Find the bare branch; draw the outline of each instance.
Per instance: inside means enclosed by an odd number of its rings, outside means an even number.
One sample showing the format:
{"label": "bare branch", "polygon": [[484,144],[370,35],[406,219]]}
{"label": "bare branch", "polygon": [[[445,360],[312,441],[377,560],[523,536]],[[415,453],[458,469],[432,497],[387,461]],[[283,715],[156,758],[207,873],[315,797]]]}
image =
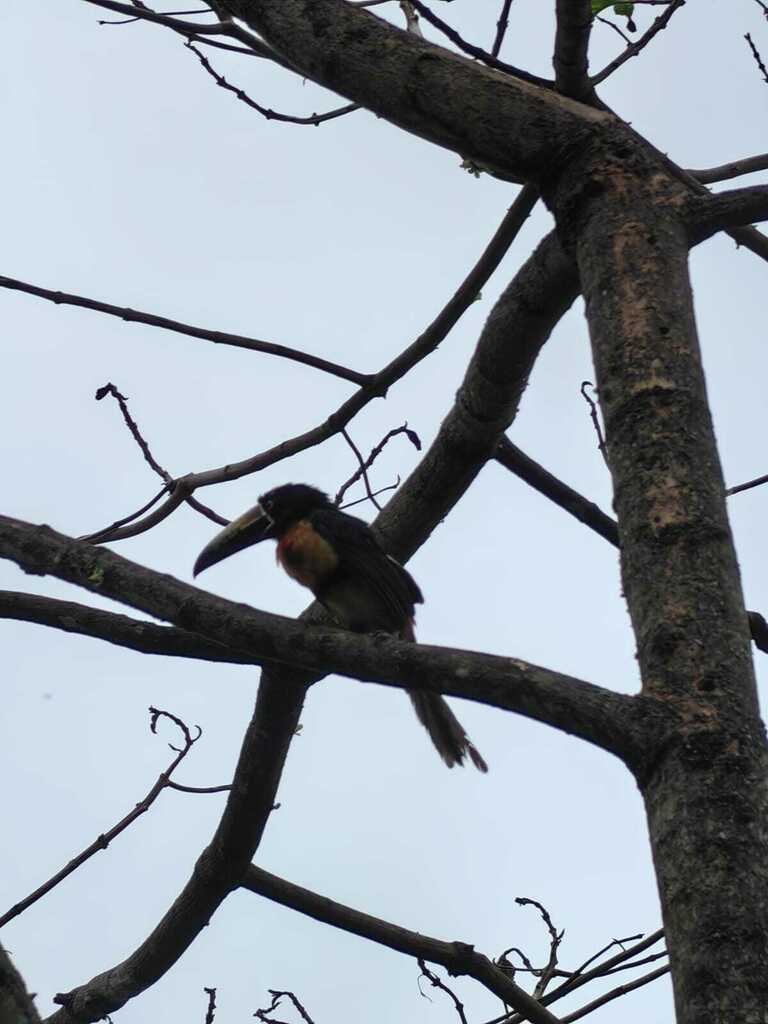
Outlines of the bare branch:
{"label": "bare branch", "polygon": [[252,655],[255,659],[299,667],[315,674],[333,672],[367,681],[464,697],[516,712],[582,737],[622,757],[631,757],[635,744],[643,741],[633,711],[634,699],[515,659],[410,643],[393,638],[362,636],[339,630],[309,628],[298,622],[230,602],[140,566],[112,552],[70,539],[49,529],[0,516],[0,557],[11,558],[27,572],[55,577],[116,600]]}
{"label": "bare branch", "polygon": [[591,83],[593,87],[599,84],[610,76],[631,58],[638,56],[660,31],[665,29],[676,12],[685,4],[686,0],[671,0],[662,14],[658,16],[644,34],[636,42],[632,43],[616,58],[607,65],[598,73],[591,78]]}
{"label": "bare branch", "polygon": [[446,942],[409,930],[336,902],[251,865],[244,874],[242,887],[322,922],[328,924],[418,959],[441,965],[452,975],[472,977],[535,1024],[558,1024],[557,1019],[486,957],[476,951],[473,946],[460,942]]}
{"label": "bare branch", "polygon": [[455,1008],[461,1024],[467,1024],[467,1019],[465,1014],[463,1005],[451,988],[444,983],[436,974],[428,969],[423,959],[419,958],[417,962],[423,976],[427,978],[432,986],[445,992],[453,1002]]}
{"label": "bare branch", "polygon": [[552,82],[529,73],[521,69],[503,62],[491,53],[467,41],[453,28],[432,12],[423,0],[411,0],[413,6],[422,16],[427,21],[442,33],[462,51],[492,68],[502,71],[519,79],[548,88],[552,88]]}
{"label": "bare branch", "polygon": [[498,462],[570,514],[615,546],[619,546],[618,527],[615,521],[597,506],[549,472],[514,445],[505,437],[498,446],[495,457]]}
{"label": "bare branch", "polygon": [[197,488],[237,479],[254,473],[325,441],[339,433],[362,409],[377,397],[385,395],[388,389],[437,348],[460,318],[471,305],[506,253],[525,222],[538,197],[538,191],[530,185],[521,190],[483,253],[450,300],[424,332],[384,368],[370,378],[370,382],[340,406],[324,423],[241,462],[228,463],[222,467],[188,475],[177,480],[174,491],[165,504],[145,519],[117,530],[106,530],[88,538],[95,542],[114,541],[137,535],[156,525],[169,515]]}
{"label": "bare branch", "polygon": [[371,374],[364,374],[316,356],[279,344],[221,331],[210,330],[170,319],[165,317],[103,302],[82,296],[44,288],[0,275],[0,287],[19,291],[61,304],[94,310],[133,323],[140,323],[218,344],[276,356],[314,368],[362,386],[369,384],[373,378]]}
{"label": "bare branch", "polygon": [[147,794],[119,822],[106,832],[98,836],[94,841],[43,884],[0,916],[0,929],[21,914],[58,885],[99,851],[103,850],[142,815],[147,812],[163,790],[167,787],[170,776],[185,758],[202,734],[202,730],[198,729],[197,735],[193,736],[183,721],[169,712],[150,707],[150,727],[152,732],[156,733],[157,720],[161,717],[169,718],[181,731],[184,743],[181,749],[168,744],[176,752],[176,756],[166,770],[162,772]]}
{"label": "bare branch", "polygon": [[[353,475],[340,487],[334,498],[334,505],[340,505],[347,491],[362,477],[366,480],[366,488],[370,493],[370,486],[366,474],[391,439],[401,434],[405,434],[417,450],[421,451],[421,442],[416,432],[408,428],[408,424],[406,423],[401,426],[390,430],[372,450],[365,461],[360,461],[360,465]],[[372,492],[371,498],[380,492]],[[350,507],[355,502],[343,507]]]}
{"label": "bare branch", "polygon": [[556,5],[557,24],[553,62],[556,76],[556,87],[562,93],[575,99],[588,101],[593,92],[588,73],[588,49],[592,23],[591,0],[557,0]]}
{"label": "bare branch", "polygon": [[208,1001],[205,1020],[205,1024],[214,1024],[216,1004],[216,996],[217,988],[206,987],[202,990],[208,995]]}
{"label": "bare branch", "polygon": [[765,82],[768,83],[768,71],[758,49],[753,40],[750,33],[746,33],[744,37],[749,47],[755,62]]}
{"label": "bare branch", "polygon": [[246,654],[231,650],[224,645],[184,630],[135,619],[125,615],[94,608],[77,603],[12,591],[0,591],[0,618],[44,625],[70,633],[102,640],[141,653],[225,663],[255,665],[254,659]]}
{"label": "bare branch", "polygon": [[687,218],[693,237],[697,241],[710,237],[717,231],[747,225],[755,222],[768,220],[768,185],[759,185],[724,191],[704,197],[691,197],[687,205]]}
{"label": "bare branch", "polygon": [[726,494],[730,496],[760,486],[768,482],[768,475],[763,475],[763,476],[753,479],[742,484],[727,488]]}
{"label": "bare branch", "polygon": [[586,389],[590,388],[594,390],[594,385],[589,381],[582,381],[580,388],[580,392],[590,408],[590,416],[598,441],[598,448],[607,466],[608,460],[606,446],[600,422],[597,406],[595,402],[588,394]]}
{"label": "bare branch", "polygon": [[[284,114],[263,106],[255,101],[242,89],[232,85],[220,74],[214,69],[208,60],[193,44],[190,39],[184,45],[195,54],[206,71],[214,80],[219,87],[234,94],[237,99],[256,111],[268,120],[274,120],[284,123],[318,126],[322,123],[341,117],[360,109],[358,104],[347,104],[330,111],[320,114],[315,113],[308,116],[297,116]],[[345,379],[352,379],[348,375]]]}
{"label": "bare branch", "polygon": [[268,989],[269,993],[272,997],[272,1002],[269,1007],[256,1010],[253,1016],[260,1020],[266,1024],[282,1024],[269,1015],[278,1008],[282,999],[286,998],[290,1000],[294,1007],[306,1024],[315,1024],[307,1012],[305,1008],[293,992]]}
{"label": "bare branch", "polygon": [[619,986],[575,1011],[561,1018],[561,1024],[570,1024],[609,1002],[645,985],[669,973],[671,967],[667,965],[632,982]]}
{"label": "bare branch", "polygon": [[497,24],[497,29],[491,51],[491,56],[497,58],[500,52],[508,26],[509,16],[512,0],[503,0],[502,6]]}
{"label": "bare branch", "polygon": [[731,179],[751,173],[768,170],[768,154],[761,154],[742,159],[714,167],[703,169],[690,169],[686,172],[703,184],[709,184]]}
{"label": "bare branch", "polygon": [[547,986],[557,972],[558,956],[558,950],[564,934],[563,930],[559,932],[554,926],[547,910],[539,901],[518,896],[514,901],[521,906],[530,905],[536,907],[546,926],[550,937],[550,951],[547,963],[539,973],[539,977],[533,993],[534,998],[540,1000],[544,993]]}

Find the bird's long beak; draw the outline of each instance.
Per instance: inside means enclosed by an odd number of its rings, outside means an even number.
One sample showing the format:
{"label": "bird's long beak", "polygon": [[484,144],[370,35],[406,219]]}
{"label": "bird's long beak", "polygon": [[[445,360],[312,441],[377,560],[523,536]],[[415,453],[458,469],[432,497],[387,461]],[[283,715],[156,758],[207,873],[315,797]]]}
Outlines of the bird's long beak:
{"label": "bird's long beak", "polygon": [[196,576],[205,569],[237,552],[274,536],[274,522],[264,511],[259,503],[219,532],[198,556],[193,569],[193,575]]}

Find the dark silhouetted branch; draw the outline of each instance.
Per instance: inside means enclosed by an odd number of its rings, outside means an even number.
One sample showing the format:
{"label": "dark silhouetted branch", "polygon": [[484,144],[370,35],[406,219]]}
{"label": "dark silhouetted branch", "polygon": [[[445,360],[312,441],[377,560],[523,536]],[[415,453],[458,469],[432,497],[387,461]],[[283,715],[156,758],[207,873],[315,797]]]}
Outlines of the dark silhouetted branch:
{"label": "dark silhouetted branch", "polygon": [[498,462],[532,487],[617,547],[619,543],[617,523],[596,505],[549,472],[514,445],[505,437],[498,446],[495,457]]}
{"label": "dark silhouetted branch", "polygon": [[388,389],[437,348],[467,309],[471,306],[521,229],[538,198],[537,189],[527,185],[519,193],[485,250],[453,296],[425,331],[410,345],[378,373],[370,377],[370,382],[347,400],[323,423],[241,462],[228,463],[220,468],[190,474],[177,480],[174,491],[165,503],[147,518],[115,530],[105,530],[89,538],[96,542],[114,541],[137,535],[156,525],[169,515],[197,488],[237,479],[256,472],[319,444],[341,432],[360,411],[377,397],[385,395]]}
{"label": "dark silhouetted branch", "polygon": [[[186,45],[198,58],[202,66],[213,79],[219,87],[234,94],[237,99],[256,111],[268,120],[274,120],[284,123],[307,126],[317,126],[323,123],[346,115],[360,109],[358,104],[347,104],[321,114],[314,113],[308,116],[287,115],[264,106],[255,101],[242,89],[229,83],[222,75],[215,70],[205,56],[193,45],[192,41],[187,40]],[[354,379],[349,376],[345,379]]]}
{"label": "dark silhouetted branch", "polygon": [[407,689],[424,689],[472,699],[531,717],[585,739],[629,759],[640,736],[634,732],[633,699],[516,659],[409,643],[392,638],[361,636],[340,630],[318,628],[230,602],[128,561],[113,552],[68,538],[51,530],[0,516],[0,557],[11,558],[27,572],[55,577],[116,600],[252,655],[255,660],[300,667],[316,675],[330,672]]}
{"label": "dark silhouetted branch", "polygon": [[0,1024],[40,1024],[40,1017],[34,1003],[34,996],[29,994],[21,974],[14,965],[7,951],[0,944]]}
{"label": "dark silhouetted branch", "polygon": [[94,841],[43,884],[0,916],[0,929],[18,916],[52,890],[98,852],[104,849],[142,815],[147,812],[163,790],[168,787],[171,775],[188,754],[203,732],[197,726],[197,735],[193,735],[183,721],[169,712],[150,707],[150,729],[155,734],[159,718],[166,717],[179,728],[183,738],[183,746],[179,748],[169,744],[172,750],[176,751],[176,756],[166,770],[160,774],[157,780],[147,794],[119,822],[106,832],[98,836]]}
{"label": "dark silhouetted branch", "polygon": [[300,363],[363,386],[372,381],[372,375],[360,373],[324,359],[286,346],[226,332],[211,330],[187,324],[161,316],[103,302],[82,296],[44,288],[0,275],[0,287],[23,292],[60,304],[80,307],[111,315],[128,322],[140,323],[218,344],[276,356]]}
{"label": "dark silhouetted branch", "polygon": [[768,154],[761,154],[735,161],[714,167],[703,169],[690,169],[686,172],[703,184],[709,184],[731,179],[758,171],[768,170]]}
{"label": "dark silhouetted branch", "polygon": [[508,1005],[513,1007],[535,1024],[558,1024],[558,1020],[486,957],[467,944],[459,942],[447,942],[409,930],[344,905],[296,885],[254,866],[250,866],[244,874],[242,887],[320,921],[410,956],[443,966],[452,976],[467,976],[476,980]]}
{"label": "dark silhouetted branch", "polygon": [[760,185],[730,190],[703,197],[692,197],[687,206],[687,218],[693,237],[697,241],[710,237],[717,231],[748,225],[757,222],[768,220],[768,186]]}
{"label": "dark silhouetted branch", "polygon": [[662,14],[657,17],[649,28],[636,42],[632,43],[617,57],[590,79],[593,87],[605,80],[630,59],[639,55],[658,33],[665,29],[676,12],[685,4],[686,0],[671,0]]}
{"label": "dark silhouetted branch", "polygon": [[557,0],[556,5],[557,23],[553,63],[555,72],[556,87],[561,93],[579,100],[585,100],[593,93],[588,73],[588,51],[592,22],[591,0]]}

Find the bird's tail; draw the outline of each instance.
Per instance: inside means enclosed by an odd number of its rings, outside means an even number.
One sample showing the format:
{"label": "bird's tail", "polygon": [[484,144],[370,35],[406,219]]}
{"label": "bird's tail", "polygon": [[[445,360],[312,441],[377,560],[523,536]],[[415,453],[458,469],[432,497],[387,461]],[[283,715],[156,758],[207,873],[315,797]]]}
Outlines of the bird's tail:
{"label": "bird's tail", "polygon": [[464,729],[442,696],[436,693],[421,691],[408,691],[410,697],[420,722],[424,725],[434,745],[447,766],[462,765],[467,755],[478,770],[485,773],[489,768],[481,755],[471,742]]}

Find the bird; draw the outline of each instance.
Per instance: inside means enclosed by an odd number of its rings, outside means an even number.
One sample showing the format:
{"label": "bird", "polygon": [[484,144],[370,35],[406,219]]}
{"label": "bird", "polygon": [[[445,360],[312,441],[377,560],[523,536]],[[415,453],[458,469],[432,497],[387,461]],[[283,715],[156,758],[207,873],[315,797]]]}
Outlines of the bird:
{"label": "bird", "polygon": [[[261,494],[256,505],[221,530],[200,553],[193,568],[193,576],[238,552],[270,538],[277,541],[276,560],[289,577],[310,590],[342,628],[361,633],[385,632],[414,643],[415,605],[423,602],[422,592],[410,573],[383,549],[368,523],[337,508],[323,491],[307,484],[288,483]],[[467,756],[479,771],[487,772],[487,764],[442,696],[432,692],[412,690],[407,691],[419,719],[447,767],[463,764]]]}

